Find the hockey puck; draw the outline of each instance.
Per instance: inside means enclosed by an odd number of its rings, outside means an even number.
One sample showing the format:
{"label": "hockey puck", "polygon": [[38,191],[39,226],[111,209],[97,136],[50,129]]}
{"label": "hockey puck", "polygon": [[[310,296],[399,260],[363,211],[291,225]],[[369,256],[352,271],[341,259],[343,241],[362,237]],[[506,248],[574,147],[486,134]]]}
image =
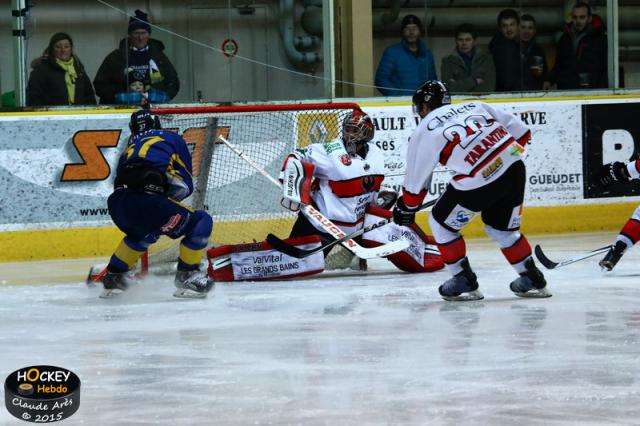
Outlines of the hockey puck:
{"label": "hockey puck", "polygon": [[80,379],[75,373],[60,367],[42,365],[25,367],[10,374],[5,381],[5,404],[7,409],[13,416],[22,420],[37,423],[46,423],[59,421],[69,417],[78,410],[80,403]]}

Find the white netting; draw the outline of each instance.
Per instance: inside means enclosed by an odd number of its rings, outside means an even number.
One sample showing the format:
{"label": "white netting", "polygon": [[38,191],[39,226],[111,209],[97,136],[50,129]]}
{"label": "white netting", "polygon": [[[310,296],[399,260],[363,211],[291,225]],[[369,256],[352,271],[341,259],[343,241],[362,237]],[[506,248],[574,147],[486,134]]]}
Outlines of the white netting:
{"label": "white netting", "polygon": [[[287,237],[297,215],[280,206],[281,190],[230,149],[217,139],[221,134],[236,148],[270,175],[277,178],[286,155],[297,148],[302,148],[312,143],[328,141],[340,136],[342,120],[347,113],[357,108],[356,104],[299,104],[286,105],[163,109],[154,111],[160,115],[163,128],[178,131],[190,146],[192,151],[194,178],[196,190],[186,203],[195,208],[207,210],[214,220],[214,228],[211,240],[211,245],[234,244],[264,240],[269,232],[283,238]],[[177,257],[177,242],[161,241],[154,250],[163,254],[151,256],[151,263]]]}

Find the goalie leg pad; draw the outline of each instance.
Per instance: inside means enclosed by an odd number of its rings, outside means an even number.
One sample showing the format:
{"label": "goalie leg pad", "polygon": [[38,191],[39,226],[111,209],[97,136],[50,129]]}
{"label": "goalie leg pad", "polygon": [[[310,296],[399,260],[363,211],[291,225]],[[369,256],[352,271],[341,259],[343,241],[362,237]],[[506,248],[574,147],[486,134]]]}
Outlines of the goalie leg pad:
{"label": "goalie leg pad", "polygon": [[[362,244],[368,247],[375,247],[396,240],[402,236],[412,243],[407,249],[385,257],[399,269],[408,272],[432,272],[444,268],[444,263],[432,237],[426,235],[415,223],[409,226],[399,226],[393,222],[363,234]],[[365,226],[369,226],[382,220],[393,217],[393,212],[377,207],[371,206],[366,209]]]}
{"label": "goalie leg pad", "polygon": [[[207,255],[209,262],[208,274],[215,281],[241,281],[246,280],[257,281],[292,278],[320,273],[324,270],[324,257],[321,251],[307,257],[300,259],[289,256],[272,248],[267,242],[263,242],[222,246],[208,250]],[[283,241],[307,250],[317,248],[321,245],[319,236],[315,235],[297,238],[290,238]]]}

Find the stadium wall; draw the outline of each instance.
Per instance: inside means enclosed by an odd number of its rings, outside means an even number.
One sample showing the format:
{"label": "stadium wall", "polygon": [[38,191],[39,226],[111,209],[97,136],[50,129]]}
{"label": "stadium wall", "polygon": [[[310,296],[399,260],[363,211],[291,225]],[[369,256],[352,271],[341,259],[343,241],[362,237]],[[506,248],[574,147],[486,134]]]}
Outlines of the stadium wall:
{"label": "stadium wall", "polygon": [[[87,110],[7,113],[0,114],[0,180],[2,187],[0,201],[0,261],[11,261],[108,256],[122,236],[110,221],[106,207],[106,199],[111,191],[117,157],[129,136],[127,124],[131,110]],[[526,154],[528,177],[523,229],[529,234],[599,231],[616,231],[633,211],[640,200],[640,184],[634,184],[605,191],[591,184],[591,176],[601,164],[612,161],[628,161],[634,154],[640,141],[640,96],[616,95],[595,97],[504,99],[484,100],[521,117],[532,129],[533,137]],[[408,101],[388,103],[361,103],[362,108],[373,117],[376,125],[375,142],[384,153],[387,172],[386,187],[397,189],[402,185],[407,141],[417,122]],[[428,198],[440,196],[450,176],[444,168],[437,168]],[[482,224],[477,218],[464,230],[467,237],[483,236]],[[426,214],[420,214],[417,222],[426,227]]]}

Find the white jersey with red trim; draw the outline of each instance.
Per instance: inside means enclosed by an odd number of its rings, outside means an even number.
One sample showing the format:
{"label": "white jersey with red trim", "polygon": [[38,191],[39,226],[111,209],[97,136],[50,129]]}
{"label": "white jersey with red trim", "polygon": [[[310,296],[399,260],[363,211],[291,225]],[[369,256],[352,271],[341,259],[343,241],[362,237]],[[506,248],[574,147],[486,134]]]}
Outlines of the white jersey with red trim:
{"label": "white jersey with red trim", "polygon": [[364,222],[365,210],[368,205],[374,202],[384,177],[384,159],[381,150],[373,143],[369,141],[366,159],[358,155],[352,156],[347,153],[341,139],[336,139],[330,142],[322,144],[313,144],[300,151],[303,156],[303,161],[311,163],[315,166],[313,174],[315,179],[311,196],[313,204],[327,217],[345,232],[349,233],[362,228]]}
{"label": "white jersey with red trim", "polygon": [[469,190],[481,187],[497,179],[515,162],[521,160],[525,145],[530,137],[530,131],[522,121],[514,115],[495,109],[486,103],[473,101],[466,103],[448,105],[435,109],[425,116],[414,131],[408,144],[406,172],[403,187],[403,199],[407,205],[414,206],[421,203],[429,187],[433,172],[438,163],[444,165],[455,173],[451,181],[452,186],[460,190]]}

